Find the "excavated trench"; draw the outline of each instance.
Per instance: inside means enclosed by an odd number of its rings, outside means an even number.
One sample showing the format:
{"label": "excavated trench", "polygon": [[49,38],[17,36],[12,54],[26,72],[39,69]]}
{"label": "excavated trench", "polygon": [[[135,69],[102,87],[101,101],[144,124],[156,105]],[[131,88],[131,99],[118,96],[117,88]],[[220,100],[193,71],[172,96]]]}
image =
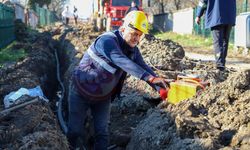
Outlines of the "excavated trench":
{"label": "excavated trench", "polygon": [[[169,104],[161,101],[157,93],[149,86],[144,82],[138,80],[131,76],[128,76],[123,87],[121,99],[116,99],[112,104],[110,126],[110,145],[109,149],[120,150],[125,149],[129,150],[176,149],[249,149],[250,145],[250,125],[249,121],[250,101],[250,71],[237,72],[230,68],[224,72],[220,72],[216,70],[211,62],[204,62],[190,59],[185,57],[185,52],[179,44],[169,40],[162,41],[151,36],[146,36],[139,46],[144,59],[154,70],[158,74],[167,78],[174,79],[180,74],[196,74],[203,80],[209,82],[210,86],[193,98],[183,101],[176,105]],[[35,34],[29,43],[24,42],[18,47],[25,47],[29,53],[29,57],[15,64],[6,65],[0,72],[0,96],[2,100],[3,96],[22,87],[31,88],[37,85],[41,85],[44,93],[51,102],[48,103],[41,101],[23,107],[0,117],[0,149],[69,149],[68,144],[62,130],[59,125],[56,115],[56,102],[55,95],[62,97],[62,89],[56,78],[57,70],[54,49],[57,49],[60,62],[60,67],[61,79],[65,88],[64,99],[62,105],[63,113],[67,108],[67,93],[70,82],[70,74],[90,44],[101,33],[93,31],[93,26],[86,24],[67,29],[62,26],[45,29],[51,33]],[[91,128],[91,117],[85,126],[86,130],[85,148],[90,149],[93,143],[93,131]],[[67,120],[67,116],[64,112],[62,116]],[[24,99],[32,99],[29,97],[21,97]]]}
{"label": "excavated trench", "polygon": [[[58,89],[58,83],[56,75],[56,61],[54,53],[55,51],[54,45],[57,45],[58,41],[53,40],[50,32],[37,33],[36,31],[29,33],[13,46],[13,50],[25,49],[28,56],[15,63],[7,64],[4,65],[0,72],[0,96],[1,100],[0,129],[0,149],[57,149],[59,150],[68,149],[68,145],[66,137],[63,135],[55,115],[55,107],[56,103],[55,98],[55,94]],[[36,98],[26,95],[20,97],[14,107],[4,110],[3,100],[4,96],[21,88],[25,88],[30,89],[35,87],[40,86],[49,102],[45,102],[42,97]]]}
{"label": "excavated trench", "polygon": [[[41,29],[40,33],[36,31],[20,34],[24,35],[13,47],[13,51],[24,49],[28,56],[22,59],[17,62],[4,64],[0,72],[0,96],[1,100],[0,115],[0,149],[56,149],[60,150],[65,149],[69,149],[69,146],[66,137],[63,133],[65,133],[67,129],[65,121],[67,121],[67,93],[70,77],[70,73],[66,71],[72,67],[74,63],[74,59],[77,52],[74,45],[72,45],[70,40],[64,37],[69,33],[73,33],[76,37],[75,33],[79,32],[80,28],[70,28],[59,25],[58,26]],[[47,96],[43,98],[39,97],[35,98],[27,95],[22,95],[12,107],[4,110],[3,100],[6,95],[21,88],[31,89],[37,86],[40,86],[45,96]],[[64,98],[60,108],[62,112],[58,113],[60,102],[60,98]],[[87,30],[86,36],[88,33],[93,32],[93,30]],[[44,98],[49,100],[49,102],[45,102]],[[98,37],[95,34],[92,38]],[[59,81],[58,78],[62,78]],[[64,77],[64,72],[66,72]]]}

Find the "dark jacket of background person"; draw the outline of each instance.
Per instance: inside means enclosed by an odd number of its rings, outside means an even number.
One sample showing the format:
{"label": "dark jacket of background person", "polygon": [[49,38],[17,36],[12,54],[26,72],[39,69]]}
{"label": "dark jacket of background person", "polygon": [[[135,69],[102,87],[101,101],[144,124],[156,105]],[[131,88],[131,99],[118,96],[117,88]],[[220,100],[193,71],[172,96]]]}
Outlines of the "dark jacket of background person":
{"label": "dark jacket of background person", "polygon": [[127,11],[124,13],[127,14],[132,11],[138,11],[139,9],[139,8],[133,0],[131,3],[131,5]]}
{"label": "dark jacket of background person", "polygon": [[224,24],[235,25],[236,17],[236,0],[200,0],[197,12],[197,16],[200,17],[202,16],[205,11],[206,11],[205,20],[205,26],[206,28],[210,28],[219,25]]}
{"label": "dark jacket of background person", "polygon": [[212,36],[213,38],[213,43],[215,55],[216,64],[216,68],[220,70],[220,71],[224,71],[225,69],[226,60],[228,49],[230,34],[232,28],[235,24],[236,18],[236,0],[200,0],[199,3],[196,20],[194,21],[198,24],[200,24],[200,19],[204,12],[205,11],[206,11],[205,20],[205,27],[211,29]]}

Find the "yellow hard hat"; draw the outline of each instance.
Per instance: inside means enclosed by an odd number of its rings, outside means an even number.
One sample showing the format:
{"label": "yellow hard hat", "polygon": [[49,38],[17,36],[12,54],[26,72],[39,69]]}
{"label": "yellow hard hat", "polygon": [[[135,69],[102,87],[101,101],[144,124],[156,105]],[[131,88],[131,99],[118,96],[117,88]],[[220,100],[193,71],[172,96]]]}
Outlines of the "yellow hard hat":
{"label": "yellow hard hat", "polygon": [[146,15],[145,16],[144,12],[140,11],[132,11],[128,13],[124,19],[124,25],[129,26],[138,30],[144,33],[144,34],[148,34],[148,21]]}

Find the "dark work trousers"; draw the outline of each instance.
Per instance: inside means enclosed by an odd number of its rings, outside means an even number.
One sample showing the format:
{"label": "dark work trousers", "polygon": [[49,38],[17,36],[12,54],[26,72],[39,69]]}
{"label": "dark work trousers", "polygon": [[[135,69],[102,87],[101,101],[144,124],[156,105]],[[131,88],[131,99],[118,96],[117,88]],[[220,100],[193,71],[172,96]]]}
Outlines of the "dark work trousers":
{"label": "dark work trousers", "polygon": [[211,28],[211,29],[213,37],[213,43],[215,55],[216,65],[217,69],[224,70],[225,68],[226,58],[228,49],[228,45],[229,41],[230,33],[232,26],[233,25],[219,25],[217,26]]}
{"label": "dark work trousers", "polygon": [[84,125],[87,113],[87,110],[90,109],[93,117],[95,134],[95,142],[94,149],[97,150],[106,150],[108,146],[109,137],[108,126],[110,111],[110,105],[111,101],[110,99],[103,101],[94,101],[89,100],[86,98],[81,96],[77,91],[74,86],[70,86],[69,101],[69,112],[68,131],[67,135],[71,148],[75,148],[77,139],[84,134]]}
{"label": "dark work trousers", "polygon": [[70,24],[69,23],[69,19],[70,18],[66,17],[66,25]]}
{"label": "dark work trousers", "polygon": [[77,26],[77,21],[78,17],[76,16],[74,16],[75,23]]}

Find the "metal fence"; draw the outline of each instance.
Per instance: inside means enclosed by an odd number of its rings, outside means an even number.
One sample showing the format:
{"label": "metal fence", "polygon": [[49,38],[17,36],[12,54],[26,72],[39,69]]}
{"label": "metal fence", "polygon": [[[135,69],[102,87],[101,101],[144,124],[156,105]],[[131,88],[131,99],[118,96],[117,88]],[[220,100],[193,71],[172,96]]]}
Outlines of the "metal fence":
{"label": "metal fence", "polygon": [[250,11],[250,4],[248,0],[245,0],[237,2],[237,14],[241,14],[239,13]]}
{"label": "metal fence", "polygon": [[163,13],[165,14],[161,14],[153,15],[153,27],[162,32],[164,32],[172,30],[173,25],[173,21],[172,20],[174,19],[169,19],[171,16],[171,14],[167,13]]}
{"label": "metal fence", "polygon": [[15,38],[14,27],[14,22],[15,16],[14,9],[5,5],[4,5],[0,3],[0,48],[1,48],[7,45],[12,42]]}
{"label": "metal fence", "polygon": [[[203,18],[202,16],[200,25],[196,25],[198,24],[194,23],[194,34],[203,36],[204,37],[211,37],[211,34],[210,29],[205,29],[205,25],[204,16]],[[237,15],[241,13],[246,12],[250,10],[250,3],[248,3],[248,0],[244,0],[242,1],[238,1],[237,4]],[[233,27],[231,33],[230,38],[230,42],[234,42],[234,29]],[[194,20],[195,20],[197,9],[196,7],[194,10]]]}
{"label": "metal fence", "polygon": [[35,7],[35,11],[37,14],[39,19],[38,24],[41,26],[53,24],[56,20],[55,13],[53,13],[46,9],[42,8],[37,5]]}
{"label": "metal fence", "polygon": [[37,27],[37,23],[38,21],[38,25],[42,26],[49,25],[53,24],[56,20],[56,14],[46,9],[38,7],[37,5],[35,8],[35,12],[32,10],[28,10],[27,15],[28,16],[26,19],[24,7],[19,4],[15,4],[14,3],[13,8],[8,6],[1,3],[0,4],[0,48],[2,48],[6,46],[14,40],[15,40],[15,31],[14,20],[16,19],[20,19],[25,23],[33,28]]}

